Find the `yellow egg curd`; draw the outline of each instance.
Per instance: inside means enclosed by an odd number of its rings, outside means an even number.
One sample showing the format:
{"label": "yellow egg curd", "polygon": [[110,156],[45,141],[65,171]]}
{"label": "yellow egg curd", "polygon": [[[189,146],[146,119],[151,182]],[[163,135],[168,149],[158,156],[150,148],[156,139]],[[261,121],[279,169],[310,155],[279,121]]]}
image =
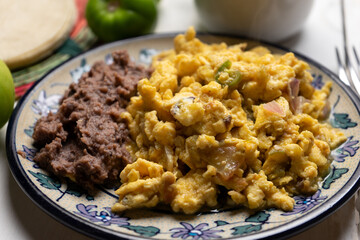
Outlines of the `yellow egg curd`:
{"label": "yellow egg curd", "polygon": [[328,98],[332,84],[328,81],[320,91],[311,86],[312,79],[307,63],[296,58],[293,53],[278,55],[271,54],[267,48],[261,47],[245,50],[246,44],[228,46],[224,43],[216,44],[205,44],[198,39],[193,28],[189,28],[186,34],[176,36],[174,40],[174,49],[162,52],[155,57],[152,64],[154,71],[150,79],[142,79],[138,85],[138,95],[132,98],[126,112],[122,113],[122,118],[127,122],[132,140],[127,146],[135,161],[125,167],[120,176],[122,184],[116,192],[119,196],[119,201],[111,209],[116,212],[139,207],[153,207],[161,202],[170,205],[173,211],[191,214],[200,210],[203,206],[217,207],[220,188],[227,190],[222,198],[228,198],[228,203],[255,209],[274,207],[287,211],[292,210],[294,205],[293,195],[314,193],[318,188],[318,182],[327,174],[331,163],[330,152],[346,140],[343,133],[324,122],[329,112]]}

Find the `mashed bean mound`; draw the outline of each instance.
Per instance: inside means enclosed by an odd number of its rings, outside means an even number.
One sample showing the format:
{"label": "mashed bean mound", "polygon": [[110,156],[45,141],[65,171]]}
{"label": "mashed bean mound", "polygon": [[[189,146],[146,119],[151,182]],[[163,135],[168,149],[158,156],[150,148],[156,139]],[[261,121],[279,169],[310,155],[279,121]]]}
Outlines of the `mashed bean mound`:
{"label": "mashed bean mound", "polygon": [[194,29],[190,28],[185,35],[177,35],[174,40],[174,49],[163,52],[154,58],[152,65],[154,71],[150,78],[141,80],[138,85],[138,96],[132,97],[126,111],[120,115],[127,122],[132,140],[127,144],[127,148],[136,161],[127,165],[120,175],[122,184],[116,192],[119,196],[119,201],[111,209],[116,212],[139,207],[153,207],[161,202],[170,205],[173,211],[191,214],[200,210],[203,206],[216,207],[220,188],[226,189],[226,196],[231,204],[245,206],[251,209],[274,207],[287,211],[292,210],[294,205],[293,195],[314,193],[318,188],[318,183],[328,172],[330,164],[330,151],[346,140],[344,134],[323,121],[328,117],[329,107],[327,99],[330,93],[331,83],[327,82],[321,90],[315,90],[311,85],[312,77],[307,63],[296,58],[292,52],[281,55],[273,55],[264,46],[245,51],[246,44],[228,46],[224,43],[208,45],[196,38]]}
{"label": "mashed bean mound", "polygon": [[112,53],[114,64],[108,65],[101,61],[95,63],[89,72],[82,75],[78,83],[72,83],[61,101],[58,112],[41,118],[36,123],[33,135],[34,143],[40,150],[36,155],[34,159],[41,167],[58,176],[67,177],[76,182],[88,190],[93,191],[95,184],[105,184],[114,181],[118,181],[119,174],[124,165],[133,161],[123,144],[128,140],[128,129],[120,116],[130,99],[136,92],[136,87],[139,80],[150,75],[150,71],[142,66],[138,66],[130,60],[128,53],[122,50]]}

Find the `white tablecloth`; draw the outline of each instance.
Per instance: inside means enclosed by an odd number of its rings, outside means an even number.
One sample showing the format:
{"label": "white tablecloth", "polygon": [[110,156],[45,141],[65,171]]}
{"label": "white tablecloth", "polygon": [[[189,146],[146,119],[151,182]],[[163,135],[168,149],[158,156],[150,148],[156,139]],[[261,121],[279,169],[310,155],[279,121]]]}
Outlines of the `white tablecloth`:
{"label": "white tablecloth", "polygon": [[[1,128],[0,133],[0,187],[1,191],[0,198],[0,239],[51,239],[55,240],[68,239],[84,240],[89,238],[66,227],[45,213],[28,198],[16,183],[9,170],[5,150],[5,136],[6,128]],[[303,30],[298,34],[279,44],[297,51],[317,61],[333,71],[337,72],[337,64],[335,56],[335,46],[342,46],[340,14],[340,0],[316,0],[310,16]],[[290,239],[297,240],[303,239],[310,240],[325,239],[329,240],[358,239],[358,220],[359,216],[355,204],[354,196],[350,201],[329,217],[322,222],[298,235]],[[198,17],[193,0],[161,0],[159,6],[160,10],[158,23],[155,32],[172,32],[185,31],[190,25],[199,30],[204,30]],[[345,0],[347,15],[349,42],[355,45],[360,51],[360,33],[359,29],[360,19],[360,0]]]}

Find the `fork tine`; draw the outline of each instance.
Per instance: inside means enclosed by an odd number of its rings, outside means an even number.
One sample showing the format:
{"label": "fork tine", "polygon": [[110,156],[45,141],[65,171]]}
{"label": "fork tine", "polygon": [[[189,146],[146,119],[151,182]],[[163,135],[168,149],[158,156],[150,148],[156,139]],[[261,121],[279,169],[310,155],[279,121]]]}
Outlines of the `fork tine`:
{"label": "fork tine", "polygon": [[360,72],[360,60],[356,50],[355,46],[353,46],[353,51],[355,59],[357,64],[357,69],[359,75]]}
{"label": "fork tine", "polygon": [[[346,46],[345,48],[345,69],[347,69],[349,74],[350,75],[348,79],[350,83],[350,84],[358,94],[359,96],[360,94],[360,80],[358,75],[350,60],[347,50]],[[354,54],[356,54],[355,58],[357,58],[357,53],[355,49],[353,47]]]}
{"label": "fork tine", "polygon": [[[339,52],[337,48],[336,49],[337,58],[339,66],[339,75],[340,79],[348,85],[360,96],[360,80],[356,72],[351,63],[348,52],[347,37],[346,24],[345,11],[345,7],[344,0],[340,0],[341,11],[342,29],[343,42],[344,52],[344,58],[345,62],[344,65],[341,61]],[[356,52],[356,49],[352,51]]]}
{"label": "fork tine", "polygon": [[352,84],[355,88],[358,94],[360,95],[360,80],[357,73],[356,72],[354,68],[350,62],[349,63],[348,68],[350,75],[351,79],[350,80]]}
{"label": "fork tine", "polygon": [[338,49],[336,46],[335,48],[337,59],[339,70],[338,69],[339,73],[339,77],[342,82],[349,86],[350,86],[350,83],[347,76],[344,65],[341,60],[340,54]]}

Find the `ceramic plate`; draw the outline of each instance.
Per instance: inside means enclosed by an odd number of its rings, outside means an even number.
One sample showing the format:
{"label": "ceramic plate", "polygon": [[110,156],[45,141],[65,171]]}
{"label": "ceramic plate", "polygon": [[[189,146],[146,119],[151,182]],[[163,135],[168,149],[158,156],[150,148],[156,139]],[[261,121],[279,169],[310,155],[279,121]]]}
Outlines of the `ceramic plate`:
{"label": "ceramic plate", "polygon": [[[89,195],[76,185],[67,181],[62,181],[41,170],[33,160],[36,150],[33,146],[32,134],[35,122],[43,115],[57,110],[59,100],[70,83],[77,81],[83,72],[89,71],[91,65],[98,60],[103,60],[108,63],[112,61],[110,53],[118,49],[126,49],[135,60],[144,64],[149,64],[152,55],[159,51],[172,48],[174,35],[154,35],[117,42],[96,48],[65,63],[48,74],[33,86],[19,102],[9,123],[7,134],[7,154],[12,172],[21,187],[34,202],[52,216],[69,227],[96,238],[129,239],[192,239],[239,238],[244,239],[279,238],[288,237],[306,229],[332,213],[347,201],[358,190],[360,173],[359,164],[359,146],[360,135],[359,98],[332,73],[321,65],[299,54],[295,55],[309,63],[314,77],[313,86],[320,89],[326,81],[334,82],[330,100],[332,109],[329,121],[335,127],[343,130],[349,140],[332,152],[333,160],[330,173],[319,185],[319,189],[313,196],[295,196],[295,206],[292,212],[285,212],[274,209],[270,209],[254,212],[242,208],[238,209],[203,212],[197,215],[175,214],[163,209],[155,209],[128,211],[120,215],[114,215],[109,209],[117,200],[114,190],[99,187],[99,192],[94,196]],[[212,35],[198,35],[201,40],[208,43],[223,42],[231,44],[247,41],[250,47],[260,43],[238,38]],[[274,53],[284,53],[288,50],[261,42]],[[18,155],[16,151],[24,151],[24,157]]]}

